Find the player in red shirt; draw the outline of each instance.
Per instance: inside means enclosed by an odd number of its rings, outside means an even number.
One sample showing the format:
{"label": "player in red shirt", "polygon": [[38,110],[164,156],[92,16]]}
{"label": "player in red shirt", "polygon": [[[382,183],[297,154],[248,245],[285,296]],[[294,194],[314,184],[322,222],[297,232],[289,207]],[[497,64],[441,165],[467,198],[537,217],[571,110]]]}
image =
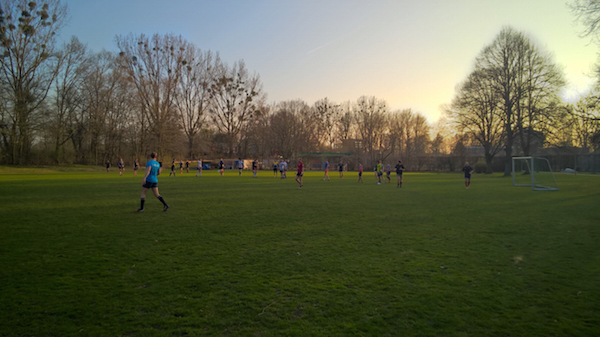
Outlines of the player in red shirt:
{"label": "player in red shirt", "polygon": [[301,158],[298,158],[297,170],[296,179],[300,186],[299,187],[300,189],[303,185],[303,180],[302,182],[303,177],[304,167],[304,163],[303,163]]}

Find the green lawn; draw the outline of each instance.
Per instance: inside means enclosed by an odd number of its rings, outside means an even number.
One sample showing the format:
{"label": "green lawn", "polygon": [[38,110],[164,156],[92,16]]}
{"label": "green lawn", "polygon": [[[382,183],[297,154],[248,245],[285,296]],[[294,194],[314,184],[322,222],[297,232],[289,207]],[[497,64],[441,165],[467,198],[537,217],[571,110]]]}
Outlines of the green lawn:
{"label": "green lawn", "polygon": [[159,190],[171,207],[165,214],[159,201],[148,193],[145,213],[133,213],[139,206],[141,178],[96,170],[0,169],[0,336],[168,336],[191,335],[272,336],[387,336],[598,336],[600,332],[600,176],[557,175],[559,192],[535,192],[525,187],[511,187],[512,180],[498,175],[474,175],[470,190],[466,190],[461,174],[407,173],[401,190],[394,184],[376,185],[373,172],[366,172],[364,184],[357,184],[354,171],[341,180],[334,171],[330,182],[322,181],[322,172],[307,172],[303,189],[299,190],[291,171],[289,180],[274,179],[270,171],[260,172],[258,179],[229,170],[223,178],[214,171],[205,171],[203,177],[194,177],[195,171],[172,178],[160,175]]}

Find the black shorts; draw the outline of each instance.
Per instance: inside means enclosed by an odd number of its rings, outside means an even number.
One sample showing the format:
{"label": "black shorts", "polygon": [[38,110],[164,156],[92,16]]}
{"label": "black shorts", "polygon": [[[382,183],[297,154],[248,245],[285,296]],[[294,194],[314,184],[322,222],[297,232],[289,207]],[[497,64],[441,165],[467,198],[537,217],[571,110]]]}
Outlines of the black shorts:
{"label": "black shorts", "polygon": [[301,177],[303,176],[303,173],[297,173],[296,176]]}
{"label": "black shorts", "polygon": [[155,183],[147,182],[142,186],[145,188],[151,189],[152,188],[156,188],[158,187],[158,183]]}
{"label": "black shorts", "polygon": [[362,176],[362,172],[359,172],[359,177]]}

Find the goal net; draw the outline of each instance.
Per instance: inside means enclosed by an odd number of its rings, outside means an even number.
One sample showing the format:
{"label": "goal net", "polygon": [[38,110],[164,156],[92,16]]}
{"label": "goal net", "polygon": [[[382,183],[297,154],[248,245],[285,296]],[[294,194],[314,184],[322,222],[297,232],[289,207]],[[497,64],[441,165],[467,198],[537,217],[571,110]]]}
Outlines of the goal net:
{"label": "goal net", "polygon": [[558,187],[549,162],[546,158],[532,157],[512,157],[512,170],[513,186],[527,186],[532,188],[532,190],[538,190],[557,191]]}

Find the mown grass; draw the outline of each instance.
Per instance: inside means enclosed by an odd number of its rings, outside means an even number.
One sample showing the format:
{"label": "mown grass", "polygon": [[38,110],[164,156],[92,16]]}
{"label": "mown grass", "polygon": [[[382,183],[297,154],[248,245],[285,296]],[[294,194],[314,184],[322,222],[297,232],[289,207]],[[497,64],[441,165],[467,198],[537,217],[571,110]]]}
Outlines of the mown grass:
{"label": "mown grass", "polygon": [[393,184],[377,186],[372,173],[366,173],[364,185],[356,183],[356,173],[347,173],[343,181],[332,174],[332,181],[324,182],[320,171],[307,173],[304,187],[299,191],[291,173],[288,180],[273,179],[271,171],[261,172],[258,180],[231,170],[222,178],[213,171],[204,171],[204,177],[195,177],[193,172],[170,179],[163,173],[158,187],[171,208],[164,214],[160,202],[148,194],[145,213],[138,214],[141,177],[101,172],[20,171],[1,169],[0,178],[0,336],[169,336],[173,335],[342,336],[346,335],[459,336],[590,336],[600,334],[600,177],[557,175],[559,192],[538,192],[511,186],[511,180],[497,175],[474,175],[472,187],[466,191],[460,174],[407,173],[401,190]]}

